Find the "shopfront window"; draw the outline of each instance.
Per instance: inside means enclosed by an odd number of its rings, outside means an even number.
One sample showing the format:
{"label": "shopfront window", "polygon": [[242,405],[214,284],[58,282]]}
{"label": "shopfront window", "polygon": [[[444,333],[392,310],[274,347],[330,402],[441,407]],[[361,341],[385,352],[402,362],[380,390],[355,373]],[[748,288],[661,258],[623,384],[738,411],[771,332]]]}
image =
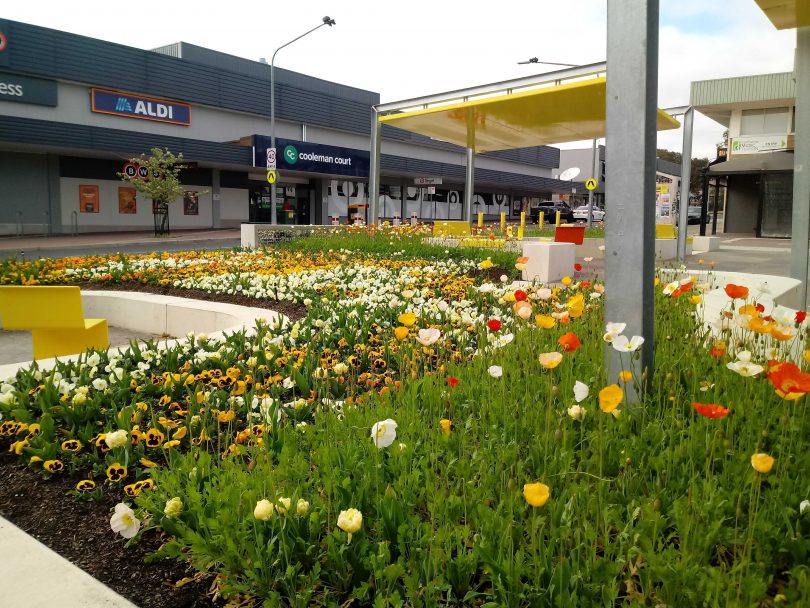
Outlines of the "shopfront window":
{"label": "shopfront window", "polygon": [[768,108],[748,110],[742,110],[740,129],[740,135],[750,135],[777,134],[786,133],[789,127],[790,112],[790,108],[786,107],[780,107],[776,108]]}
{"label": "shopfront window", "polygon": [[786,238],[791,237],[793,193],[793,175],[789,173],[777,174],[765,174],[762,178],[763,182],[762,186],[763,190],[760,233],[760,237]]}

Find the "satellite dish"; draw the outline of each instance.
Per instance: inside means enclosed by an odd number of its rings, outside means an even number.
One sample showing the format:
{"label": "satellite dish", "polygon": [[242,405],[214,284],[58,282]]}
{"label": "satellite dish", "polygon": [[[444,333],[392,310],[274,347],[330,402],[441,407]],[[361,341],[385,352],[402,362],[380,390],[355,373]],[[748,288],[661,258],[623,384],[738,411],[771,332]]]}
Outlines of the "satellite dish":
{"label": "satellite dish", "polygon": [[581,170],[577,167],[572,167],[567,169],[560,174],[559,179],[565,181],[572,180],[580,174]]}

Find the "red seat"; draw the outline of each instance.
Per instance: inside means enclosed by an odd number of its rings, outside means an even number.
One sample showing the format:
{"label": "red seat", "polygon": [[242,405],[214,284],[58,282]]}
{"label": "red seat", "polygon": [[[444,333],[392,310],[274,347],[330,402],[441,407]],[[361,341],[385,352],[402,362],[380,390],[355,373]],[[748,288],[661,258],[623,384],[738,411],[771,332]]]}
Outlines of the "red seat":
{"label": "red seat", "polygon": [[572,243],[576,245],[582,245],[584,240],[585,228],[584,226],[559,226],[555,228],[554,242],[568,243]]}

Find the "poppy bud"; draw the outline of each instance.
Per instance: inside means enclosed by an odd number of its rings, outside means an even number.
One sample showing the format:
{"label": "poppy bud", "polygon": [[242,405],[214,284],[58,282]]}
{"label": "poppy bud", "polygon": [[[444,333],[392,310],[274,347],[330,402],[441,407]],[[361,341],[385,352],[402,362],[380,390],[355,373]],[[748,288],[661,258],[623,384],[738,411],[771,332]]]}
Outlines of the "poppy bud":
{"label": "poppy bud", "polygon": [[769,434],[769,433],[768,429],[763,429],[761,432],[761,436],[764,438],[768,438]]}
{"label": "poppy bud", "polygon": [[656,497],[656,498],[653,503],[653,509],[655,512],[659,512],[661,510],[662,504],[660,497]]}
{"label": "poppy bud", "polygon": [[554,385],[550,388],[550,392],[551,396],[555,397],[559,395],[560,390],[558,386]]}
{"label": "poppy bud", "polygon": [[555,438],[555,440],[559,441],[562,439],[563,435],[563,434],[562,430],[558,428],[555,432],[554,436]]}

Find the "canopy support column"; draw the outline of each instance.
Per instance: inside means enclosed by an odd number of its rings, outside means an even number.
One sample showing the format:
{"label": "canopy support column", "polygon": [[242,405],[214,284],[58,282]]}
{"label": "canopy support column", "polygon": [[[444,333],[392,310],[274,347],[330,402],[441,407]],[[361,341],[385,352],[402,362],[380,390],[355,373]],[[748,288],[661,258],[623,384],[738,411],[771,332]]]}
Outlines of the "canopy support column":
{"label": "canopy support column", "polygon": [[606,199],[612,202],[611,213],[606,217],[605,252],[606,290],[605,297],[605,321],[627,323],[626,334],[643,336],[645,340],[639,357],[625,355],[623,363],[609,344],[605,344],[607,383],[615,383],[622,368],[630,369],[642,388],[638,392],[633,382],[624,384],[628,404],[639,402],[652,379],[654,356],[654,239],[655,209],[651,203],[655,198],[657,123],[656,109],[658,77],[659,0],[607,0],[607,64],[612,67],[607,81],[606,124],[607,157]]}
{"label": "canopy support column", "polygon": [[792,277],[801,281],[797,306],[804,310],[807,306],[808,256],[808,248],[810,244],[810,27],[799,27],[797,31],[797,45],[794,72],[796,83],[795,129],[797,135],[795,144],[791,250],[790,272]]}
{"label": "canopy support column", "polygon": [[[596,167],[597,163],[597,141],[595,138],[592,143],[592,153],[591,166],[592,170],[591,177],[597,180],[597,171]],[[588,195],[588,207],[587,228],[589,229],[592,227],[594,191],[589,189]]]}
{"label": "canopy support column", "polygon": [[379,216],[378,210],[380,181],[380,151],[381,127],[379,122],[378,109],[372,105],[371,120],[370,159],[369,186],[369,209],[368,220],[369,224],[376,224]]}
{"label": "canopy support column", "polygon": [[688,227],[688,211],[690,195],[691,169],[691,163],[694,117],[694,108],[690,106],[684,114],[683,133],[682,158],[680,193],[680,200],[677,241],[677,259],[682,262],[686,256],[686,247]]}
{"label": "canopy support column", "polygon": [[469,222],[472,222],[472,205],[474,193],[474,150],[471,146],[466,149],[466,173],[465,180],[464,203],[464,214],[463,219]]}

